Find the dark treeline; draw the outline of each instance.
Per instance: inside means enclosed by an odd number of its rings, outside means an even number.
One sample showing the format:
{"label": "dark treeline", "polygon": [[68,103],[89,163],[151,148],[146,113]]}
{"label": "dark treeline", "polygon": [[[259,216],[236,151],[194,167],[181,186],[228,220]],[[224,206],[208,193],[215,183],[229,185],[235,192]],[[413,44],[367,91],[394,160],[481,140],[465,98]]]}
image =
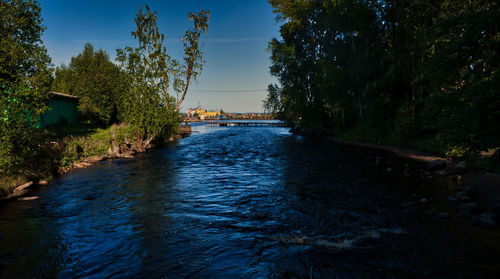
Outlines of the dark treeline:
{"label": "dark treeline", "polygon": [[269,0],[281,25],[281,40],[273,39],[269,44],[272,62],[271,73],[277,77],[280,85],[270,85],[265,109],[279,113],[282,118],[290,122],[303,131],[328,131],[340,136],[358,140],[413,146],[450,155],[461,155],[500,146],[500,100],[498,93],[500,86],[500,12],[498,1],[485,0],[467,1],[456,0],[434,1],[423,0],[409,1],[303,1]]}

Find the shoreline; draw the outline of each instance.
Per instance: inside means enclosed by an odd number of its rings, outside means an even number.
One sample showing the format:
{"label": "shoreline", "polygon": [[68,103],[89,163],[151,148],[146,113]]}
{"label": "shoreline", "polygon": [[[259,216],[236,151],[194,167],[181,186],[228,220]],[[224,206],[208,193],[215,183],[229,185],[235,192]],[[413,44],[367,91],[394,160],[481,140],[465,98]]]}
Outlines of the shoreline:
{"label": "shoreline", "polygon": [[[497,229],[500,222],[500,173],[479,173],[468,169],[464,161],[457,162],[431,153],[407,147],[379,145],[345,140],[330,136],[326,136],[327,140],[340,145],[374,151],[380,155],[376,160],[378,165],[383,156],[391,162],[390,157],[397,157],[403,161],[395,164],[403,164],[407,167],[410,162],[417,164],[417,170],[426,182],[422,186],[436,187],[445,192],[451,191],[451,193],[442,194],[432,198],[440,200],[447,204],[447,211],[439,212],[439,209],[425,202],[431,198],[418,197],[417,200],[408,202],[405,209],[411,216],[417,208],[427,209],[427,215],[431,216],[440,221],[449,220],[456,220],[461,223],[471,223],[477,227],[488,229]],[[440,178],[450,179],[456,186],[448,188],[448,184],[440,182],[427,183],[431,180],[436,180]],[[394,168],[405,169],[401,166],[393,165],[394,161],[390,163],[389,173]],[[402,174],[397,174],[407,176],[406,171]],[[417,197],[422,193],[416,193]]]}
{"label": "shoreline", "polygon": [[430,163],[436,160],[443,160],[450,164],[451,161],[438,155],[411,148],[397,146],[383,145],[351,141],[340,139],[332,136],[328,136],[328,139],[334,142],[345,145],[359,147],[364,148],[393,153],[395,155],[411,161],[422,163]]}
{"label": "shoreline", "polygon": [[[131,147],[130,143],[120,143],[113,141],[106,154],[88,157],[78,161],[73,162],[70,167],[59,167],[55,173],[55,177],[58,177],[66,173],[72,172],[79,169],[87,168],[99,162],[108,160],[125,159],[123,158],[134,159],[136,154],[142,153],[155,148],[154,146],[149,148],[142,152],[139,152]],[[41,186],[48,186],[50,182],[44,179],[40,179],[38,182],[30,181],[13,188],[10,194],[0,198],[0,202],[6,202],[14,199],[31,200],[37,199],[39,197],[25,197],[33,188]],[[191,126],[187,125],[179,125],[179,132],[166,140],[168,142],[187,137],[191,134]]]}

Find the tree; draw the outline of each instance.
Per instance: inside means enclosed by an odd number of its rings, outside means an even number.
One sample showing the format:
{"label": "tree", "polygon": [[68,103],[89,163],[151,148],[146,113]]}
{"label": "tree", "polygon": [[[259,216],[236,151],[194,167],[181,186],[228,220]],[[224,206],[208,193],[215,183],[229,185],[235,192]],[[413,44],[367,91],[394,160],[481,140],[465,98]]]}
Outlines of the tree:
{"label": "tree", "polygon": [[273,39],[269,44],[272,64],[270,70],[279,82],[279,87],[271,87],[265,104],[267,108],[281,110],[280,116],[302,129],[327,128],[334,133],[354,135],[357,139],[396,144],[411,145],[444,153],[457,148],[471,152],[498,147],[499,130],[495,126],[500,120],[500,106],[497,89],[500,83],[499,66],[500,7],[497,1],[461,1],[457,0],[435,1],[418,0],[414,1],[300,1],[270,0],[278,19],[282,24],[280,31],[281,39]]}
{"label": "tree", "polygon": [[192,30],[187,30],[184,36],[183,35],[185,69],[184,73],[185,77],[185,83],[183,85],[184,89],[181,97],[176,104],[176,111],[179,111],[181,105],[185,97],[188,90],[191,78],[196,79],[203,67],[204,62],[200,48],[200,38],[202,33],[208,31],[208,23],[210,14],[208,10],[202,10],[197,13],[192,12],[188,13],[188,19],[193,21],[194,26]]}
{"label": "tree", "polygon": [[[458,148],[473,153],[486,149],[498,147],[498,138],[500,134],[494,127],[499,118],[500,104],[494,92],[499,80],[497,74],[500,57],[497,53],[499,31],[498,27],[500,10],[497,1],[465,1],[451,0],[434,2],[421,0],[407,2],[389,1],[382,14],[386,23],[384,36],[387,42],[387,51],[385,55],[386,71],[378,89],[379,95],[373,100],[381,100],[384,96],[389,101],[377,110],[389,112],[393,127],[392,134],[401,141],[448,153]],[[382,119],[377,116],[372,119]]]}
{"label": "tree", "polygon": [[[270,88],[268,101],[277,100],[281,101],[282,116],[300,128],[313,130],[331,128],[331,122],[338,119],[337,125],[349,126],[351,121],[361,121],[365,118],[366,98],[366,87],[380,71],[378,60],[381,40],[377,23],[377,14],[369,2],[335,1],[308,1],[294,2],[279,0],[271,0],[275,12],[278,13],[278,20],[283,22],[280,32],[283,40],[273,39],[269,44],[272,64],[270,70],[273,75],[277,77],[281,87],[278,94],[276,88]],[[277,102],[268,102],[269,105]]]}
{"label": "tree", "polygon": [[45,48],[42,44],[41,36],[45,28],[42,24],[41,9],[36,1],[29,1],[17,0],[7,1],[1,0],[0,5],[0,173],[21,172],[27,162],[39,144],[36,127],[38,117],[46,108],[46,102],[51,81],[50,59]]}
{"label": "tree", "polygon": [[63,65],[56,69],[56,77],[52,87],[53,90],[81,97],[80,100],[80,109],[84,118],[97,125],[107,125],[118,120],[121,109],[121,93],[127,89],[127,79],[118,66],[111,62],[107,53],[101,49],[94,52],[94,47],[88,42],[84,48],[83,52],[77,56],[72,58],[68,67]]}
{"label": "tree", "polygon": [[[201,33],[207,30],[209,14],[208,10],[197,13],[189,13],[188,18],[194,20],[194,29],[187,31],[183,38],[185,49],[185,65],[182,65],[168,54],[163,44],[165,36],[159,32],[157,24],[157,12],[152,12],[148,5],[144,11],[140,8],[135,18],[137,29],[131,35],[138,40],[138,48],[128,47],[117,50],[117,60],[121,62],[122,68],[128,75],[131,86],[129,91],[125,94],[124,103],[126,113],[125,120],[136,128],[137,142],[137,148],[141,150],[145,149],[153,139],[169,136],[177,126],[180,121],[179,108],[186,94],[191,77],[196,78],[203,66],[199,40]],[[182,92],[182,97],[178,101],[168,92],[171,87],[178,94]]]}

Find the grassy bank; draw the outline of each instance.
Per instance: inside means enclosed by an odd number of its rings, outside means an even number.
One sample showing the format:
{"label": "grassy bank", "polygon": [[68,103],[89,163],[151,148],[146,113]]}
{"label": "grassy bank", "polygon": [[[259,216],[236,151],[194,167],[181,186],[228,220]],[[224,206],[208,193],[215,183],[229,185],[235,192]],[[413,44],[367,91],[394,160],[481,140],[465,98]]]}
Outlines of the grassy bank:
{"label": "grassy bank", "polygon": [[70,167],[75,163],[83,160],[88,157],[106,155],[108,150],[112,145],[112,141],[121,142],[128,138],[133,138],[133,134],[129,126],[123,124],[113,125],[105,129],[95,128],[86,126],[62,127],[45,130],[42,134],[44,142],[30,157],[25,160],[25,168],[15,173],[0,175],[0,197],[4,197],[11,193],[16,187],[29,181],[52,180],[61,168],[66,168]]}
{"label": "grassy bank", "polygon": [[112,148],[112,142],[122,143],[127,141],[131,141],[134,137],[134,132],[128,125],[122,124],[116,124],[104,129],[90,129],[83,127],[77,128],[71,131],[59,130],[52,130],[51,135],[53,138],[52,144],[54,145],[55,151],[59,156],[55,167],[68,167],[77,162],[89,157],[106,155],[109,149]]}
{"label": "grassy bank", "polygon": [[[65,127],[54,128],[43,131],[44,143],[34,152],[30,158],[26,158],[25,168],[15,173],[0,175],[0,198],[9,195],[17,187],[27,182],[32,181],[36,183],[43,180],[50,181],[58,173],[67,171],[73,168],[76,164],[85,160],[91,157],[101,156],[101,158],[114,157],[108,153],[113,149],[113,145],[122,144],[133,140],[135,136],[134,132],[129,125],[122,124],[116,124],[104,129],[85,126]],[[129,144],[130,153],[132,153],[134,146]]]}

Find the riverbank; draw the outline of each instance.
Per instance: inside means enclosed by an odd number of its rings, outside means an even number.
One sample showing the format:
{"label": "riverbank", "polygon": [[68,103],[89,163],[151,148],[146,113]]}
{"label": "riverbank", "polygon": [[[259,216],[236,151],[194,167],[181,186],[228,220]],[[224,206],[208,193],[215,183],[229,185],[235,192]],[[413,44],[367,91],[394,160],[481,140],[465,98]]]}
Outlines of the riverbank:
{"label": "riverbank", "polygon": [[[385,172],[406,176],[413,175],[420,176],[423,187],[446,187],[446,191],[434,191],[442,194],[432,197],[423,197],[421,193],[413,193],[412,197],[416,201],[410,201],[403,206],[406,213],[413,214],[419,204],[423,205],[429,200],[445,201],[448,205],[441,203],[437,206],[428,205],[424,206],[426,214],[440,220],[449,220],[453,219],[463,222],[471,223],[482,228],[496,228],[500,220],[500,174],[482,171],[475,168],[468,168],[466,162],[461,160],[455,161],[432,153],[405,147],[381,145],[351,141],[330,136],[326,136],[328,140],[334,144],[374,151],[378,156],[366,158],[372,161],[377,166],[383,168]],[[431,182],[441,179],[437,184]],[[449,183],[455,184],[450,187]]]}
{"label": "riverbank", "polygon": [[[87,168],[100,161],[123,158],[134,158],[135,154],[140,153],[133,140],[134,136],[134,132],[127,125],[121,124],[116,124],[106,129],[97,129],[93,131],[76,136],[72,134],[62,137],[57,137],[57,133],[48,136],[49,141],[45,146],[41,146],[37,158],[37,168],[25,173],[0,178],[0,200],[8,200],[21,197],[29,193],[30,189],[37,186],[46,186],[53,178],[68,172],[83,168]],[[189,136],[192,128],[188,125],[180,125],[176,133],[166,140],[171,141]],[[148,150],[155,146],[151,145]]]}

